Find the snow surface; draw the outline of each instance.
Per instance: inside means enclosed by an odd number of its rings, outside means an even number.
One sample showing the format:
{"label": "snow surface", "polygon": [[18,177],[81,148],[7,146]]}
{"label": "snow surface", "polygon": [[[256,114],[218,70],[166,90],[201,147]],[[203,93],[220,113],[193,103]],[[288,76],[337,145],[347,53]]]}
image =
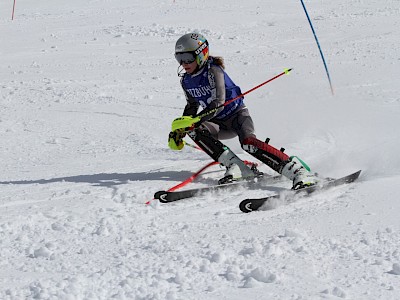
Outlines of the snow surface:
{"label": "snow surface", "polygon": [[[241,1],[146,0],[36,1],[18,0],[15,21],[11,21],[12,1],[1,1],[0,6],[0,271],[0,299],[359,299],[400,299],[400,203],[398,193],[400,181],[399,129],[400,103],[400,0],[305,1],[312,19],[329,67],[335,92],[332,97],[319,53],[300,1],[247,0]],[[253,116],[259,138],[270,137],[272,146],[285,147],[288,154],[299,156],[322,175],[337,177],[362,168],[363,172],[359,182],[289,203],[277,201],[266,211],[244,214],[238,210],[239,201],[249,196],[262,196],[271,193],[267,189],[218,193],[165,205],[156,202],[146,205],[156,191],[171,188],[210,161],[204,153],[189,147],[178,153],[167,148],[167,137],[172,119],[180,116],[185,102],[176,74],[177,64],[173,56],[175,40],[189,31],[200,31],[210,40],[211,54],[224,56],[229,74],[245,91],[288,68],[294,68],[292,75],[281,77],[247,96],[246,102]],[[203,186],[214,183],[224,172],[218,167],[213,167],[190,186]],[[241,150],[237,139],[226,143],[244,159],[255,160]],[[270,175],[270,170],[263,165],[259,168]]]}

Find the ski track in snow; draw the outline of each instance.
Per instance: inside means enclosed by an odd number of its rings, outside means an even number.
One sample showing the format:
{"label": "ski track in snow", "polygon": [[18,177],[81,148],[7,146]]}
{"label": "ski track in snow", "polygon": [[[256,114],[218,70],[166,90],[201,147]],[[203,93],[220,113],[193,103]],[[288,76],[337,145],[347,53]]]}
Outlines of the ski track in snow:
{"label": "ski track in snow", "polygon": [[[341,1],[333,3],[306,3],[330,69],[335,92],[332,98],[317,48],[300,3],[261,0],[202,3],[190,0],[133,2],[116,0],[80,2],[74,0],[64,3],[48,1],[17,3],[15,21],[9,20],[10,3],[0,3],[0,171],[0,299],[299,299],[400,299],[400,203],[397,191],[400,180],[399,140],[398,135],[400,104],[398,81],[400,4],[398,0]],[[271,137],[270,143],[302,158],[323,176],[339,177],[358,169],[363,169],[360,179],[353,184],[289,201],[280,198],[257,212],[243,215],[237,207],[241,199],[269,195],[268,186],[258,190],[239,189],[233,192],[211,193],[165,205],[153,200],[150,205],[144,205],[157,190],[165,190],[185,179],[210,161],[205,154],[188,147],[178,153],[167,148],[167,137],[171,121],[181,114],[185,102],[176,73],[177,66],[173,54],[174,43],[179,36],[190,31],[199,31],[209,39],[212,54],[224,56],[229,74],[244,92],[289,67],[294,68],[291,73],[246,96],[246,104],[251,111],[259,138]],[[202,175],[192,186],[203,186],[214,183],[223,173],[217,166]],[[226,143],[244,159],[255,161],[242,151],[236,140]],[[270,175],[270,170],[262,165],[260,169]],[[284,182],[279,186],[288,187],[290,183]]]}

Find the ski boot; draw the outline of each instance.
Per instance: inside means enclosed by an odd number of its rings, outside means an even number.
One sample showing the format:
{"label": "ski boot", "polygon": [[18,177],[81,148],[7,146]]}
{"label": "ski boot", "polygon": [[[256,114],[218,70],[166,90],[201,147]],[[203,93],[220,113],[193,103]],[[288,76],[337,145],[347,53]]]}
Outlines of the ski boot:
{"label": "ski boot", "polygon": [[228,148],[226,146],[226,149],[220,156],[217,161],[227,168],[223,178],[218,181],[218,184],[223,184],[230,183],[234,181],[245,180],[254,178],[259,177],[263,175],[263,173],[257,170],[256,166],[254,165],[250,168],[239,158]]}
{"label": "ski boot", "polygon": [[316,175],[310,172],[310,168],[301,160],[297,156],[293,156],[284,164],[282,169],[280,173],[284,176],[293,181],[293,185],[292,190],[296,190],[318,184],[320,180]]}

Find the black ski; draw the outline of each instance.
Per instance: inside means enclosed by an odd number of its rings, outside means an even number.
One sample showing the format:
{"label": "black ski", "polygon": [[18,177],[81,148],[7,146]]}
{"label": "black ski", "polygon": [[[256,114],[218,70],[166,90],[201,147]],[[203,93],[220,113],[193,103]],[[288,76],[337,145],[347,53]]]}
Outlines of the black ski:
{"label": "black ski", "polygon": [[200,195],[206,192],[218,191],[223,190],[233,190],[237,189],[241,187],[247,187],[258,186],[258,183],[266,183],[275,182],[279,181],[282,177],[281,175],[275,176],[270,176],[264,175],[263,177],[259,177],[254,180],[242,181],[238,181],[231,183],[224,184],[186,190],[168,192],[170,191],[159,191],[155,193],[154,198],[158,200],[163,203],[167,203],[196,196]]}
{"label": "black ski", "polygon": [[[360,176],[361,170],[338,179],[329,180],[325,182],[321,185],[312,186],[297,190],[285,190],[285,193],[289,193],[293,196],[300,193],[304,193],[307,195],[319,190],[323,190],[340,185],[353,182]],[[279,193],[273,195],[261,198],[251,199],[246,199],[240,202],[239,207],[241,211],[247,213],[258,210],[263,204],[269,200],[278,198],[282,195]]]}

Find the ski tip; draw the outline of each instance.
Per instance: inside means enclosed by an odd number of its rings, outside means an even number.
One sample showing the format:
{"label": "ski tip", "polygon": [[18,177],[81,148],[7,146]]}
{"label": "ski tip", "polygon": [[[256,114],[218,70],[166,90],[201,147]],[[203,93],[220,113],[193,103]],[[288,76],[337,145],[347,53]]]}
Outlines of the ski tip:
{"label": "ski tip", "polygon": [[249,213],[253,211],[252,206],[252,204],[251,199],[246,199],[242,201],[241,201],[239,205],[239,209],[243,212],[245,213]]}
{"label": "ski tip", "polygon": [[356,179],[361,175],[359,174],[363,171],[361,170],[357,170],[359,171],[355,172],[355,179]]}
{"label": "ski tip", "polygon": [[154,199],[160,199],[160,195],[161,196],[167,193],[166,191],[157,191],[154,195]]}
{"label": "ski tip", "polygon": [[169,192],[167,191],[159,191],[155,193],[154,198],[159,200],[162,203],[166,203],[171,201],[167,199],[168,195]]}
{"label": "ski tip", "polygon": [[360,174],[362,171],[363,170],[359,170],[355,172],[352,174],[348,176],[351,177],[352,180],[350,182],[354,181],[359,178]]}

